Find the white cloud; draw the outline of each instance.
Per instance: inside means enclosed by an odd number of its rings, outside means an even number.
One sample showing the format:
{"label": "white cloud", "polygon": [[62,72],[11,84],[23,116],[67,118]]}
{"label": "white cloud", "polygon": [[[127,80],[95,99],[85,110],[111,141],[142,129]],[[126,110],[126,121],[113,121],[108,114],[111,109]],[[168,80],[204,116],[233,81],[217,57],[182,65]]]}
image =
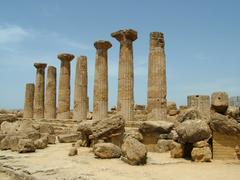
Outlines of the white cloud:
{"label": "white cloud", "polygon": [[29,36],[29,32],[23,28],[19,26],[13,25],[4,25],[6,26],[0,25],[0,45],[2,44],[15,43],[23,41],[23,40]]}

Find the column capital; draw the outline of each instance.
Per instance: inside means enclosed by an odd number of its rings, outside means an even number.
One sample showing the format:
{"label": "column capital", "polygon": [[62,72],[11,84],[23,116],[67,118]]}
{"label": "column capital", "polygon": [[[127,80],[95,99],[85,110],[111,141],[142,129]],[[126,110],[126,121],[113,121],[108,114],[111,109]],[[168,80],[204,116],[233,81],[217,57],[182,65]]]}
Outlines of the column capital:
{"label": "column capital", "polygon": [[59,55],[57,56],[59,60],[64,61],[69,61],[69,62],[73,60],[75,56],[71,54],[67,53],[59,53],[61,54],[57,54]]}
{"label": "column capital", "polygon": [[112,46],[111,42],[102,40],[99,40],[94,43],[94,47],[97,49],[105,49],[106,50],[112,47]]}
{"label": "column capital", "polygon": [[122,29],[124,30],[120,30],[112,33],[111,36],[115,38],[116,39],[121,42],[121,41],[128,40],[135,41],[137,38],[137,31],[136,31],[132,29]]}
{"label": "column capital", "polygon": [[165,45],[164,38],[164,34],[161,32],[151,32],[150,35],[150,44],[151,42],[150,46],[153,47],[160,47],[164,48],[164,43]]}
{"label": "column capital", "polygon": [[46,63],[34,63],[34,67],[36,67],[37,69],[41,69],[39,68],[45,69],[47,65]]}

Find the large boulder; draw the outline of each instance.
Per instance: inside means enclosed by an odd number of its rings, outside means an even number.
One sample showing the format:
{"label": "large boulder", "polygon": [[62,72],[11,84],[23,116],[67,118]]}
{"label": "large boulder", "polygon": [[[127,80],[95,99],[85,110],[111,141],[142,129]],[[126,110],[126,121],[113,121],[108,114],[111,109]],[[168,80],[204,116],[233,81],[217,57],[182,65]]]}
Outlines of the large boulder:
{"label": "large boulder", "polygon": [[175,142],[174,141],[173,146],[170,152],[171,158],[183,158],[184,156],[184,146],[182,144]]}
{"label": "large boulder", "polygon": [[80,134],[60,134],[62,135],[58,135],[58,139],[60,143],[70,143],[75,142],[80,138],[79,135]]}
{"label": "large boulder", "polygon": [[187,120],[203,119],[203,117],[199,111],[193,108],[189,108],[183,111],[181,111],[181,113],[177,116],[176,120],[179,122],[183,122]]}
{"label": "large boulder", "polygon": [[143,138],[142,134],[137,130],[133,129],[128,129],[125,131],[124,138],[129,137],[129,136],[138,140],[138,141],[142,142]]}
{"label": "large boulder", "polygon": [[146,134],[144,133],[149,133],[156,132],[160,134],[169,133],[170,133],[174,126],[174,124],[170,122],[164,121],[146,121],[144,122],[143,122],[139,129],[140,132]]}
{"label": "large boulder", "polygon": [[44,137],[43,137],[34,141],[34,145],[36,148],[37,149],[43,149],[47,147],[48,143],[48,137],[46,136]]}
{"label": "large boulder", "polygon": [[121,115],[115,115],[109,118],[97,121],[93,120],[94,121],[88,121],[80,123],[77,130],[81,135],[81,136],[83,143],[88,145],[92,144],[96,144],[99,140],[103,140],[106,142],[111,142],[118,145],[122,144],[122,141],[124,134],[125,121]]}
{"label": "large boulder", "polygon": [[172,140],[163,139],[159,139],[156,145],[156,151],[160,153],[161,153],[169,151],[174,148],[174,141]]}
{"label": "large boulder", "polygon": [[210,126],[213,131],[214,131],[228,135],[240,135],[240,123],[239,123],[234,119],[228,116],[225,116],[221,114],[217,113],[212,113],[211,116]]}
{"label": "large boulder", "polygon": [[118,146],[111,143],[98,143],[94,145],[93,150],[93,151],[97,158],[98,157],[103,159],[116,158],[120,158],[121,154],[121,150]]}
{"label": "large boulder", "polygon": [[40,138],[40,134],[39,130],[38,130],[33,122],[34,121],[28,120],[21,120],[23,121],[9,122],[6,121],[1,124],[1,128],[0,133],[3,134],[13,136],[20,136],[31,139],[35,140]]}
{"label": "large boulder", "polygon": [[8,150],[17,151],[18,149],[18,145],[19,139],[24,138],[24,137],[17,136],[13,136],[7,135],[8,136],[4,136],[6,137],[2,139],[0,143],[0,149],[3,150]]}
{"label": "large boulder", "polygon": [[115,136],[121,136],[123,137],[124,132],[125,122],[122,116],[120,115],[115,115],[117,116],[113,116],[110,118],[104,119],[99,121],[95,121],[93,124],[92,130],[92,134],[88,137],[96,142],[97,142],[98,139],[106,139],[106,140],[110,139]]}
{"label": "large boulder", "polygon": [[146,146],[134,138],[130,137],[127,137],[124,141],[124,142],[121,148],[122,150],[122,157],[121,159],[125,162],[131,165],[142,165],[146,164],[147,158],[147,150]]}
{"label": "large boulder", "polygon": [[34,142],[33,143],[32,139],[20,139],[18,143],[18,152],[21,153],[35,152],[36,148],[35,149]]}
{"label": "large boulder", "polygon": [[216,112],[223,114],[225,114],[225,113],[227,110],[229,103],[229,98],[227,93],[225,92],[214,92],[213,94],[212,92],[211,99],[211,108]]}
{"label": "large boulder", "polygon": [[205,121],[201,120],[197,119],[199,120],[193,120],[195,121],[189,120],[185,121],[176,127],[176,130],[179,136],[179,142],[184,143],[194,143],[202,140],[209,139],[211,136],[211,130],[208,125]]}
{"label": "large boulder", "polygon": [[210,148],[208,147],[195,147],[192,149],[191,156],[193,161],[200,162],[210,162],[212,157],[212,153]]}

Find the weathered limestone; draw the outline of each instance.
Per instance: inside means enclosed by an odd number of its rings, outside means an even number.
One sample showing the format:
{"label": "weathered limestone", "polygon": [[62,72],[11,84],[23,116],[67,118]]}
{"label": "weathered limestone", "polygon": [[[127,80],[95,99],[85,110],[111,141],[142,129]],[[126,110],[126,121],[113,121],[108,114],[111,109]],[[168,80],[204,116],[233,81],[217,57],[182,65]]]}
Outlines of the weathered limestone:
{"label": "weathered limestone", "polygon": [[132,45],[133,43],[137,38],[137,32],[131,29],[124,29],[126,30],[121,30],[113,33],[110,35],[120,42],[120,50],[118,80],[118,93],[117,108],[120,113],[124,118],[127,122],[133,120],[134,97],[134,79],[133,58],[133,49]]}
{"label": "weathered limestone", "polygon": [[229,105],[229,98],[227,93],[225,92],[214,92],[213,94],[212,92],[211,99],[211,109],[215,111],[216,112],[223,114],[225,114],[225,112],[226,112]]}
{"label": "weathered limestone", "polygon": [[47,74],[46,91],[45,108],[44,115],[46,120],[47,119],[55,119],[56,117],[56,68],[52,66],[49,66],[48,69]]}
{"label": "weathered limestone", "polygon": [[58,103],[58,109],[57,118],[62,119],[69,119],[70,117],[70,75],[71,69],[70,62],[74,59],[74,55],[65,53],[58,55],[58,59],[61,60],[60,78],[59,82],[59,86]]}
{"label": "weathered limestone", "polygon": [[25,118],[33,118],[33,107],[34,97],[34,93],[35,85],[32,83],[28,83],[26,84],[25,95],[24,109],[23,116]]}
{"label": "weathered limestone", "polygon": [[94,120],[99,120],[107,118],[108,108],[108,57],[107,50],[112,47],[112,44],[108,41],[104,41],[100,40],[95,42],[94,45],[97,51],[96,54],[95,70],[94,85],[94,90],[93,109],[93,116]]}
{"label": "weathered limestone", "polygon": [[189,108],[193,108],[198,110],[202,115],[209,118],[210,116],[210,97],[206,95],[192,95],[187,97],[187,105]]}
{"label": "weathered limestone", "polygon": [[150,46],[148,70],[148,97],[147,104],[149,115],[148,119],[155,120],[166,120],[167,118],[167,102],[166,95],[167,97],[166,76],[166,64],[164,46],[164,37],[163,33],[159,32],[154,32],[150,33]]}
{"label": "weathered limestone", "polygon": [[81,56],[77,58],[76,71],[75,84],[74,99],[74,106],[73,119],[76,119],[80,121],[85,120],[87,119],[88,107],[87,85],[88,81],[87,70],[87,57],[85,56]]}
{"label": "weathered limestone", "polygon": [[34,67],[35,66],[37,70],[36,75],[35,89],[34,94],[34,113],[33,117],[36,119],[44,118],[44,96],[45,90],[44,92],[45,82],[45,69],[47,65],[48,64],[43,63],[34,63]]}

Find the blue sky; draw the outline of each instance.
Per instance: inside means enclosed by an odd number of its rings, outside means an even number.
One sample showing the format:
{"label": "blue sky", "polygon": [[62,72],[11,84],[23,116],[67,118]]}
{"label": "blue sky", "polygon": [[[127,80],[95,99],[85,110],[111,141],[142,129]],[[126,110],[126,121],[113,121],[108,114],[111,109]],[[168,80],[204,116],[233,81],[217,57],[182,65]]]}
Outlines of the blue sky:
{"label": "blue sky", "polygon": [[[119,43],[109,35],[113,32],[123,28],[131,28],[138,31],[138,38],[134,43],[135,92],[135,104],[146,104],[147,86],[147,66],[149,46],[149,33],[153,31],[160,31],[165,34],[167,69],[168,100],[176,101],[178,105],[186,104],[187,95],[197,94],[208,95],[215,91],[226,91],[231,96],[240,95],[240,75],[239,71],[240,63],[240,1],[236,0],[142,0],[70,0],[44,0],[40,1],[28,0],[1,0],[0,7],[0,108],[23,108],[25,83],[35,82],[35,69],[32,63],[39,62],[45,62],[58,68],[58,79],[60,63],[56,55],[61,52],[72,52],[75,56],[86,55],[88,59],[89,74],[88,92],[92,106],[95,53],[94,42],[101,39],[111,41],[113,46],[109,51],[109,106],[116,105],[118,64],[119,54]],[[72,63],[71,90],[73,95],[76,59]],[[73,98],[71,104],[73,105]]]}

